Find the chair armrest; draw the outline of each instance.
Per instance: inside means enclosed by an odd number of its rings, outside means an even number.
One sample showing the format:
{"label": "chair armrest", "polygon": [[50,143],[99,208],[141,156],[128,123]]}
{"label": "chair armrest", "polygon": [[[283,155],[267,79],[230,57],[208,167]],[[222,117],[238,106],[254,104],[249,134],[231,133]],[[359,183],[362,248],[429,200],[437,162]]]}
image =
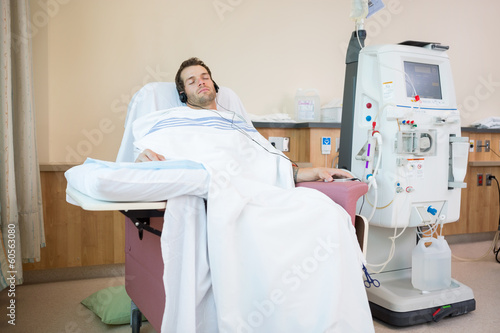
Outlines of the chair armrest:
{"label": "chair armrest", "polygon": [[318,190],[326,195],[345,209],[351,217],[351,220],[354,226],[356,211],[356,203],[361,196],[367,193],[368,189],[368,184],[359,181],[339,182],[331,182],[315,181],[313,182],[301,182],[296,184],[297,187],[306,187]]}
{"label": "chair armrest", "polygon": [[138,210],[152,210],[165,209],[166,205],[166,201],[156,202],[119,202],[105,201],[92,198],[83,193],[80,192],[68,184],[66,190],[66,201],[71,204],[78,206],[85,210],[92,211],[112,211],[117,210],[121,211]]}

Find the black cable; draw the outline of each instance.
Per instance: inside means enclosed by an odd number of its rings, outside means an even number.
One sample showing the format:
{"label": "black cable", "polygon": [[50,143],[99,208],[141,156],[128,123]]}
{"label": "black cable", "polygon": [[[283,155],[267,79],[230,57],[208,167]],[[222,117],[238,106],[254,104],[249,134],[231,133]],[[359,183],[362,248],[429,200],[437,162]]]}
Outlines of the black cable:
{"label": "black cable", "polygon": [[226,121],[230,123],[232,128],[233,128],[248,138],[269,153],[284,158],[297,167],[297,163],[292,160],[286,156],[286,155],[275,152],[273,152],[269,150],[258,142],[253,138],[244,130],[235,124],[234,125],[234,120],[235,116],[241,117],[235,113],[237,112],[235,112],[224,107],[218,103],[217,99],[215,99],[217,105],[218,105],[228,112],[232,113],[233,115],[234,116],[230,120],[224,117],[216,110],[209,109],[202,107],[198,105],[187,102],[190,105],[194,106],[200,109],[213,112]]}
{"label": "black cable", "polygon": [[498,263],[500,263],[499,255],[500,249],[500,248],[496,250],[495,254],[495,258]]}
{"label": "black cable", "polygon": [[362,204],[361,202],[360,208],[358,214],[359,215],[361,215],[362,210],[365,202],[365,198],[366,194],[362,196]]}
{"label": "black cable", "polygon": [[[499,182],[494,175],[490,175],[489,178],[490,180],[493,179],[495,180],[497,184],[497,188],[499,193],[499,210],[500,208],[500,186]],[[496,243],[493,250],[493,251],[495,255],[495,258],[498,263],[500,263],[499,252],[500,254],[500,246],[497,250],[496,247]],[[499,222],[498,229],[500,232],[500,212],[499,215]]]}
{"label": "black cable", "polygon": [[[263,146],[253,138],[241,128],[234,124],[234,117],[237,116],[236,112],[235,112],[224,107],[218,103],[217,99],[216,98],[216,103],[225,110],[233,114],[233,118],[231,120],[231,127],[234,128],[241,133],[254,142],[262,148],[267,152],[274,155],[284,158],[290,162],[297,167],[297,163],[293,161],[289,158],[286,155],[270,151],[265,147]],[[220,114],[215,110],[208,110],[214,112],[224,119],[228,120]]]}
{"label": "black cable", "polygon": [[494,151],[494,150],[490,148],[490,151],[493,152],[496,156],[500,157],[500,155]]}

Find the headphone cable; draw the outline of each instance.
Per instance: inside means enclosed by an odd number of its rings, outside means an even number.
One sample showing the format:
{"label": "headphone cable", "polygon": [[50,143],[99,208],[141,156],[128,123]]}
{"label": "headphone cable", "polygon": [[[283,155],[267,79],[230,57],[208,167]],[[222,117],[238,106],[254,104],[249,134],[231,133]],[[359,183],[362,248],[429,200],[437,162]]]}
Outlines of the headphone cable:
{"label": "headphone cable", "polygon": [[243,129],[235,124],[234,121],[235,115],[243,119],[240,115],[237,115],[235,111],[230,110],[219,104],[216,97],[215,101],[217,105],[224,109],[226,111],[232,113],[233,116],[230,120],[221,115],[217,110],[208,109],[195,104],[186,102],[186,104],[193,106],[202,110],[210,111],[216,113],[220,117],[231,124],[231,127],[239,132],[255,143],[269,153],[283,158],[289,161],[292,165],[297,166],[297,163],[290,159],[286,155],[271,151],[257,141],[253,138]]}

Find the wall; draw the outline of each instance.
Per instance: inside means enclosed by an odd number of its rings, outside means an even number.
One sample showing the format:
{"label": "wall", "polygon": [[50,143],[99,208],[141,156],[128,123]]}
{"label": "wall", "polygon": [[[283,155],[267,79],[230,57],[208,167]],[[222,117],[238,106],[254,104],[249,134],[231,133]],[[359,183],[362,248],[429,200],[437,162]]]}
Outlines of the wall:
{"label": "wall", "polygon": [[[180,62],[191,56],[199,56],[210,66],[217,83],[230,87],[240,95],[248,111],[255,114],[266,114],[278,112],[293,113],[293,96],[297,88],[318,88],[323,103],[342,96],[343,89],[345,48],[354,26],[349,17],[351,1],[299,0],[253,1],[235,0],[169,0],[31,0],[38,147],[40,163],[81,163],[87,156],[114,161],[121,139],[126,108],[134,92],[149,81],[172,81]],[[368,44],[395,43],[407,40],[437,41],[450,46],[449,54],[454,73],[458,104],[462,105],[462,126],[498,112],[500,69],[496,60],[500,48],[496,42],[496,29],[487,28],[486,24],[496,21],[500,2],[493,0],[477,2],[461,0],[385,0],[386,9],[367,20]]]}

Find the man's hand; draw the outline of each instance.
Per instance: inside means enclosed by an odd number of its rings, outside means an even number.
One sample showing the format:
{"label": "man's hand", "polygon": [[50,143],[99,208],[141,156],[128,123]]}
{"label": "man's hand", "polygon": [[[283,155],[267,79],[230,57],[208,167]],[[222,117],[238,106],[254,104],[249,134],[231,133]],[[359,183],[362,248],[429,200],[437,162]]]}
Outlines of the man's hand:
{"label": "man's hand", "polygon": [[352,178],[352,175],[350,174],[346,171],[338,169],[332,168],[318,168],[318,176],[320,180],[323,180],[329,182],[333,181],[334,179],[345,178]]}
{"label": "man's hand", "polygon": [[297,176],[297,182],[301,182],[323,180],[329,182],[333,181],[334,178],[351,178],[352,176],[347,172],[343,170],[332,168],[318,167],[320,168],[299,168]]}
{"label": "man's hand", "polygon": [[164,156],[156,153],[149,149],[146,149],[142,152],[141,152],[135,161],[136,162],[141,162],[160,161],[164,161],[166,160]]}

